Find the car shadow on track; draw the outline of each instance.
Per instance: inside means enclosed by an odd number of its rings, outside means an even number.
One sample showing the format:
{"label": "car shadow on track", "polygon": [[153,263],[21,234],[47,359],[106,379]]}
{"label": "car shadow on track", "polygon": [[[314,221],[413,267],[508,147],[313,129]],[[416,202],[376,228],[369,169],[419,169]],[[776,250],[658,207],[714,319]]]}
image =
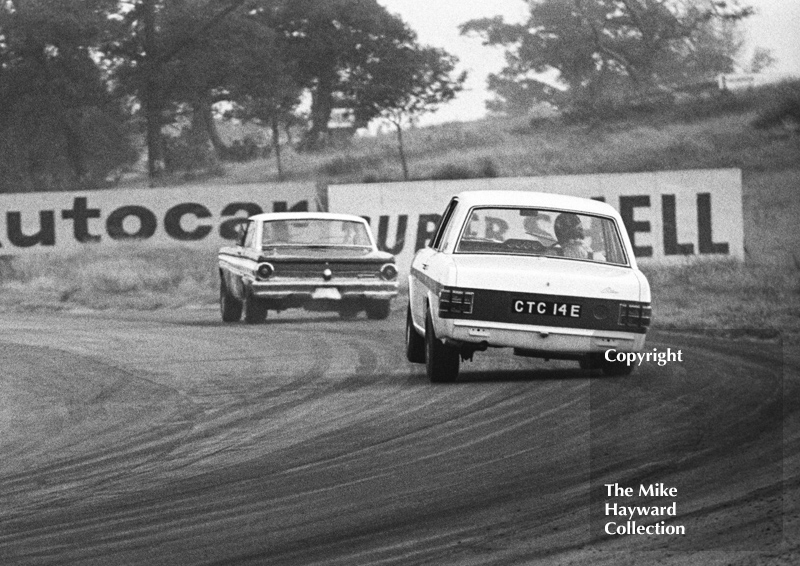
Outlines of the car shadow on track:
{"label": "car shadow on track", "polygon": [[215,328],[213,327],[226,328],[246,328],[265,329],[271,326],[286,326],[304,324],[324,323],[328,324],[332,323],[343,324],[365,322],[369,319],[364,318],[348,319],[343,319],[337,316],[322,316],[312,317],[273,318],[269,318],[264,323],[252,324],[247,324],[243,322],[239,322],[227,323],[220,320],[182,320],[170,321],[174,324],[185,326]]}
{"label": "car shadow on track", "polygon": [[[604,377],[601,373],[582,370],[577,368],[514,369],[510,370],[462,370],[459,374],[458,378],[454,383],[434,384],[447,386],[451,385],[455,386],[473,383],[514,382],[556,381],[579,380]],[[427,382],[427,378],[423,374],[420,379]]]}

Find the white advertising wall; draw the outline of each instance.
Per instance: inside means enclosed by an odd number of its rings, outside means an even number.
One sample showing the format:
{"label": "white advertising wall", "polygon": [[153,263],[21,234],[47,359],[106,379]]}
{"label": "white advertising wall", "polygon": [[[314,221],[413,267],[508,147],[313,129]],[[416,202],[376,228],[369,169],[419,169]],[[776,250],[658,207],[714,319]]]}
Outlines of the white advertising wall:
{"label": "white advertising wall", "polygon": [[639,262],[673,263],[691,257],[744,259],[742,192],[741,170],[736,169],[719,169],[644,173],[512,178],[493,178],[446,181],[424,181],[396,183],[334,185],[328,186],[328,207],[331,212],[351,213],[368,218],[381,248],[396,255],[399,269],[407,273],[415,251],[425,246],[431,237],[441,213],[452,196],[463,191],[480,190],[521,190],[563,194],[603,200],[616,208],[623,217]]}
{"label": "white advertising wall", "polygon": [[0,194],[0,255],[16,255],[41,252],[68,252],[95,245],[110,246],[131,242],[157,246],[186,245],[215,249],[235,236],[235,227],[244,217],[261,212],[319,210],[316,187],[311,183],[282,183],[208,186],[184,186],[177,188]]}

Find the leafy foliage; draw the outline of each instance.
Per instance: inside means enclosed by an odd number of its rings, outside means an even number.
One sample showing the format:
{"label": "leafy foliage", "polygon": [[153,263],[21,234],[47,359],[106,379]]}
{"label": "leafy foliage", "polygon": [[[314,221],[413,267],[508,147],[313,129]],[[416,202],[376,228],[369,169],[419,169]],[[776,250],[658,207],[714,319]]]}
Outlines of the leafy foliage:
{"label": "leafy foliage", "polygon": [[591,105],[602,99],[622,100],[649,94],[672,84],[683,83],[730,70],[741,42],[736,32],[736,23],[751,14],[752,10],[732,2],[713,0],[534,0],[530,2],[530,18],[525,24],[508,24],[500,17],[467,21],[461,27],[462,34],[477,34],[488,45],[505,46],[507,65],[500,73],[490,77],[489,86],[500,97],[491,108],[512,113],[525,113],[535,101],[546,101],[562,107]]}
{"label": "leafy foliage", "polygon": [[[416,104],[419,109],[423,98],[430,101],[432,96],[448,97],[440,69],[452,68],[454,59],[443,51],[419,47],[415,33],[398,17],[391,14],[375,0],[287,0],[265,16],[281,36],[286,52],[291,54],[295,81],[310,90],[312,96],[310,129],[303,143],[303,148],[314,149],[324,144],[327,128],[333,109],[337,107],[349,110],[356,127],[362,126],[388,109],[403,105]],[[421,82],[426,78],[430,81],[428,93],[422,93]]]}
{"label": "leafy foliage", "polygon": [[0,165],[0,191],[21,191],[90,188],[102,184],[108,174],[135,161],[137,157],[129,138],[120,100],[111,96],[102,68],[95,63],[96,46],[107,39],[108,18],[118,4],[111,0],[69,0],[63,1],[31,0],[26,2],[6,2],[0,5],[0,149],[4,157]]}
{"label": "leafy foliage", "polygon": [[359,110],[366,116],[380,116],[389,121],[396,128],[399,152],[404,178],[408,180],[409,174],[402,134],[404,125],[411,122],[422,114],[435,111],[438,106],[453,99],[462,88],[466,77],[466,72],[453,76],[457,59],[443,50],[431,47],[421,47],[414,45],[394,50],[386,55],[381,66],[374,68],[368,76],[361,77],[359,81],[361,92]]}
{"label": "leafy foliage", "polygon": [[[275,79],[286,74],[274,31],[267,27],[259,15],[261,11],[271,9],[273,2],[266,0],[251,0],[244,8],[242,0],[231,0],[220,5],[200,0],[175,0],[168,2],[158,2],[151,25],[156,30],[149,37],[147,15],[142,2],[124,16],[122,38],[111,53],[116,62],[115,73],[120,90],[143,101],[142,111],[159,122],[159,127],[168,124],[193,130],[192,135],[185,135],[185,142],[198,145],[191,151],[198,155],[206,154],[211,161],[233,158],[237,152],[227,147],[216,130],[214,105],[222,101],[236,109],[256,104],[269,105],[279,82],[282,86],[281,96],[288,99],[290,106],[298,104],[299,87],[285,93],[284,81]],[[160,155],[160,148],[151,146],[150,151]],[[153,108],[148,110],[148,96]]]}
{"label": "leafy foliage", "polygon": [[365,117],[381,116],[397,126],[422,114],[435,111],[438,106],[451,100],[462,90],[466,75],[466,71],[454,76],[457,59],[443,50],[438,48],[414,45],[397,49],[386,56],[381,66],[370,70],[368,74],[359,78],[359,92],[362,104],[359,108]]}
{"label": "leafy foliage", "polygon": [[[280,170],[280,128],[296,122],[295,112],[304,91],[312,94],[311,126],[305,141],[306,148],[324,142],[333,107],[348,109],[357,127],[399,105],[407,115],[426,111],[454,96],[461,83],[448,77],[455,60],[442,50],[420,47],[412,30],[374,0],[63,0],[10,0],[0,4],[0,146],[7,158],[0,165],[0,190],[62,189],[97,186],[109,175],[132,164],[139,158],[129,139],[134,128],[144,126],[150,175],[154,177],[164,170],[211,170],[219,167],[219,161],[247,159],[251,152],[242,147],[228,147],[215,129],[220,116],[257,122],[272,129],[273,150]],[[179,134],[165,140],[164,127]]]}

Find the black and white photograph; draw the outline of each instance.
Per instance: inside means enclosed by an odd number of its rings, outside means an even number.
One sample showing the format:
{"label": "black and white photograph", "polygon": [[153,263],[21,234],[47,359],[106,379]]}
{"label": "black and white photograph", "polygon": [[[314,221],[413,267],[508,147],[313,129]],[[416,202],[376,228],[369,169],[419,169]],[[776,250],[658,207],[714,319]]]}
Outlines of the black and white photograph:
{"label": "black and white photograph", "polygon": [[787,566],[800,563],[800,166],[800,0],[2,0],[0,4],[0,566],[640,566]]}

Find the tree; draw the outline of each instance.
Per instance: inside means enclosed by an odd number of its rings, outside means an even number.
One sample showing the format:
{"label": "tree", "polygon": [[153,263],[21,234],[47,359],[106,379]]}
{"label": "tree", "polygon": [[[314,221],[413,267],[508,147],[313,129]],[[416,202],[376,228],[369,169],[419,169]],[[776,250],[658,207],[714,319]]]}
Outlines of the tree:
{"label": "tree", "polygon": [[[730,32],[732,24],[752,14],[751,8],[719,0],[531,0],[529,20],[523,24],[506,24],[501,17],[468,21],[461,26],[461,34],[476,34],[483,39],[485,45],[505,46],[507,66],[497,75],[490,76],[490,86],[506,103],[506,110],[521,110],[536,101],[547,101],[562,107],[569,105],[588,105],[605,96],[635,97],[668,85],[682,74],[685,81],[688,69],[700,74],[728,70],[739,46]],[[558,85],[541,77],[548,72],[557,72]],[[726,39],[722,44],[708,40],[712,37]]]}
{"label": "tree", "polygon": [[[211,143],[220,158],[226,158],[229,151],[217,132],[212,107],[217,103],[243,104],[250,101],[257,101],[260,109],[273,105],[291,105],[288,99],[293,98],[296,105],[300,89],[290,87],[291,80],[275,33],[246,10],[233,12],[201,36],[195,38],[190,46],[164,65],[163,87],[169,100],[174,103],[185,104],[191,109],[192,131],[200,144]],[[164,13],[164,32],[171,35],[171,30],[185,30],[189,21],[202,19],[192,8],[193,1],[178,9],[182,2],[175,2]]]}
{"label": "tree", "polygon": [[771,50],[761,47],[756,47],[752,56],[748,71],[755,74],[761,73],[773,67],[777,61]]}
{"label": "tree", "polygon": [[106,40],[109,30],[109,17],[117,8],[114,0],[30,0],[23,2],[11,0],[0,5],[0,150],[4,156],[0,164],[0,190],[25,190],[90,188],[101,184],[110,172],[135,161],[136,155],[129,138],[120,100],[113,97],[108,89],[102,69],[96,64],[97,46]]}
{"label": "tree", "polygon": [[[247,0],[228,0],[221,4],[199,0],[133,0],[129,9],[122,12],[123,30],[119,41],[109,47],[107,54],[115,63],[115,77],[122,91],[140,100],[146,124],[149,172],[152,179],[160,174],[164,161],[161,130],[165,122],[174,119],[176,111],[188,107],[192,112],[192,143],[199,146],[210,139],[218,149],[221,144],[214,134],[211,109],[214,91],[222,91],[226,86],[225,81],[230,79],[246,65],[246,73],[254,69],[253,57],[264,57],[267,31],[240,9]],[[252,0],[250,4],[255,6],[269,2]]]}
{"label": "tree", "polygon": [[[301,145],[309,150],[324,144],[333,107],[337,99],[354,107],[359,106],[358,96],[364,91],[358,78],[369,76],[374,68],[380,66],[383,58],[392,52],[413,45],[414,34],[399,17],[392,15],[375,0],[285,0],[278,9],[262,13],[265,20],[280,34],[285,47],[284,53],[290,53],[294,61],[295,81],[311,92],[311,126]],[[362,123],[373,117],[362,111],[358,116]]]}
{"label": "tree", "polygon": [[[286,129],[298,119],[294,113],[299,101],[302,89],[292,78],[293,74],[285,67],[280,71],[275,73],[270,80],[258,82],[251,88],[246,88],[244,93],[234,93],[232,98],[235,102],[231,111],[231,115],[245,121],[256,121],[269,127],[271,131],[272,151],[275,156],[279,182],[283,180],[283,172],[281,158],[280,129],[282,125]],[[285,57],[278,57],[273,63],[280,61],[289,66]]]}
{"label": "tree", "polygon": [[442,49],[414,45],[394,50],[383,57],[381,65],[371,69],[368,76],[359,77],[358,84],[362,85],[356,99],[360,102],[355,114],[366,116],[380,116],[393,125],[396,131],[399,153],[404,179],[408,181],[409,175],[403,140],[403,127],[423,114],[435,111],[438,106],[453,99],[462,90],[466,72],[453,76],[457,59]]}

